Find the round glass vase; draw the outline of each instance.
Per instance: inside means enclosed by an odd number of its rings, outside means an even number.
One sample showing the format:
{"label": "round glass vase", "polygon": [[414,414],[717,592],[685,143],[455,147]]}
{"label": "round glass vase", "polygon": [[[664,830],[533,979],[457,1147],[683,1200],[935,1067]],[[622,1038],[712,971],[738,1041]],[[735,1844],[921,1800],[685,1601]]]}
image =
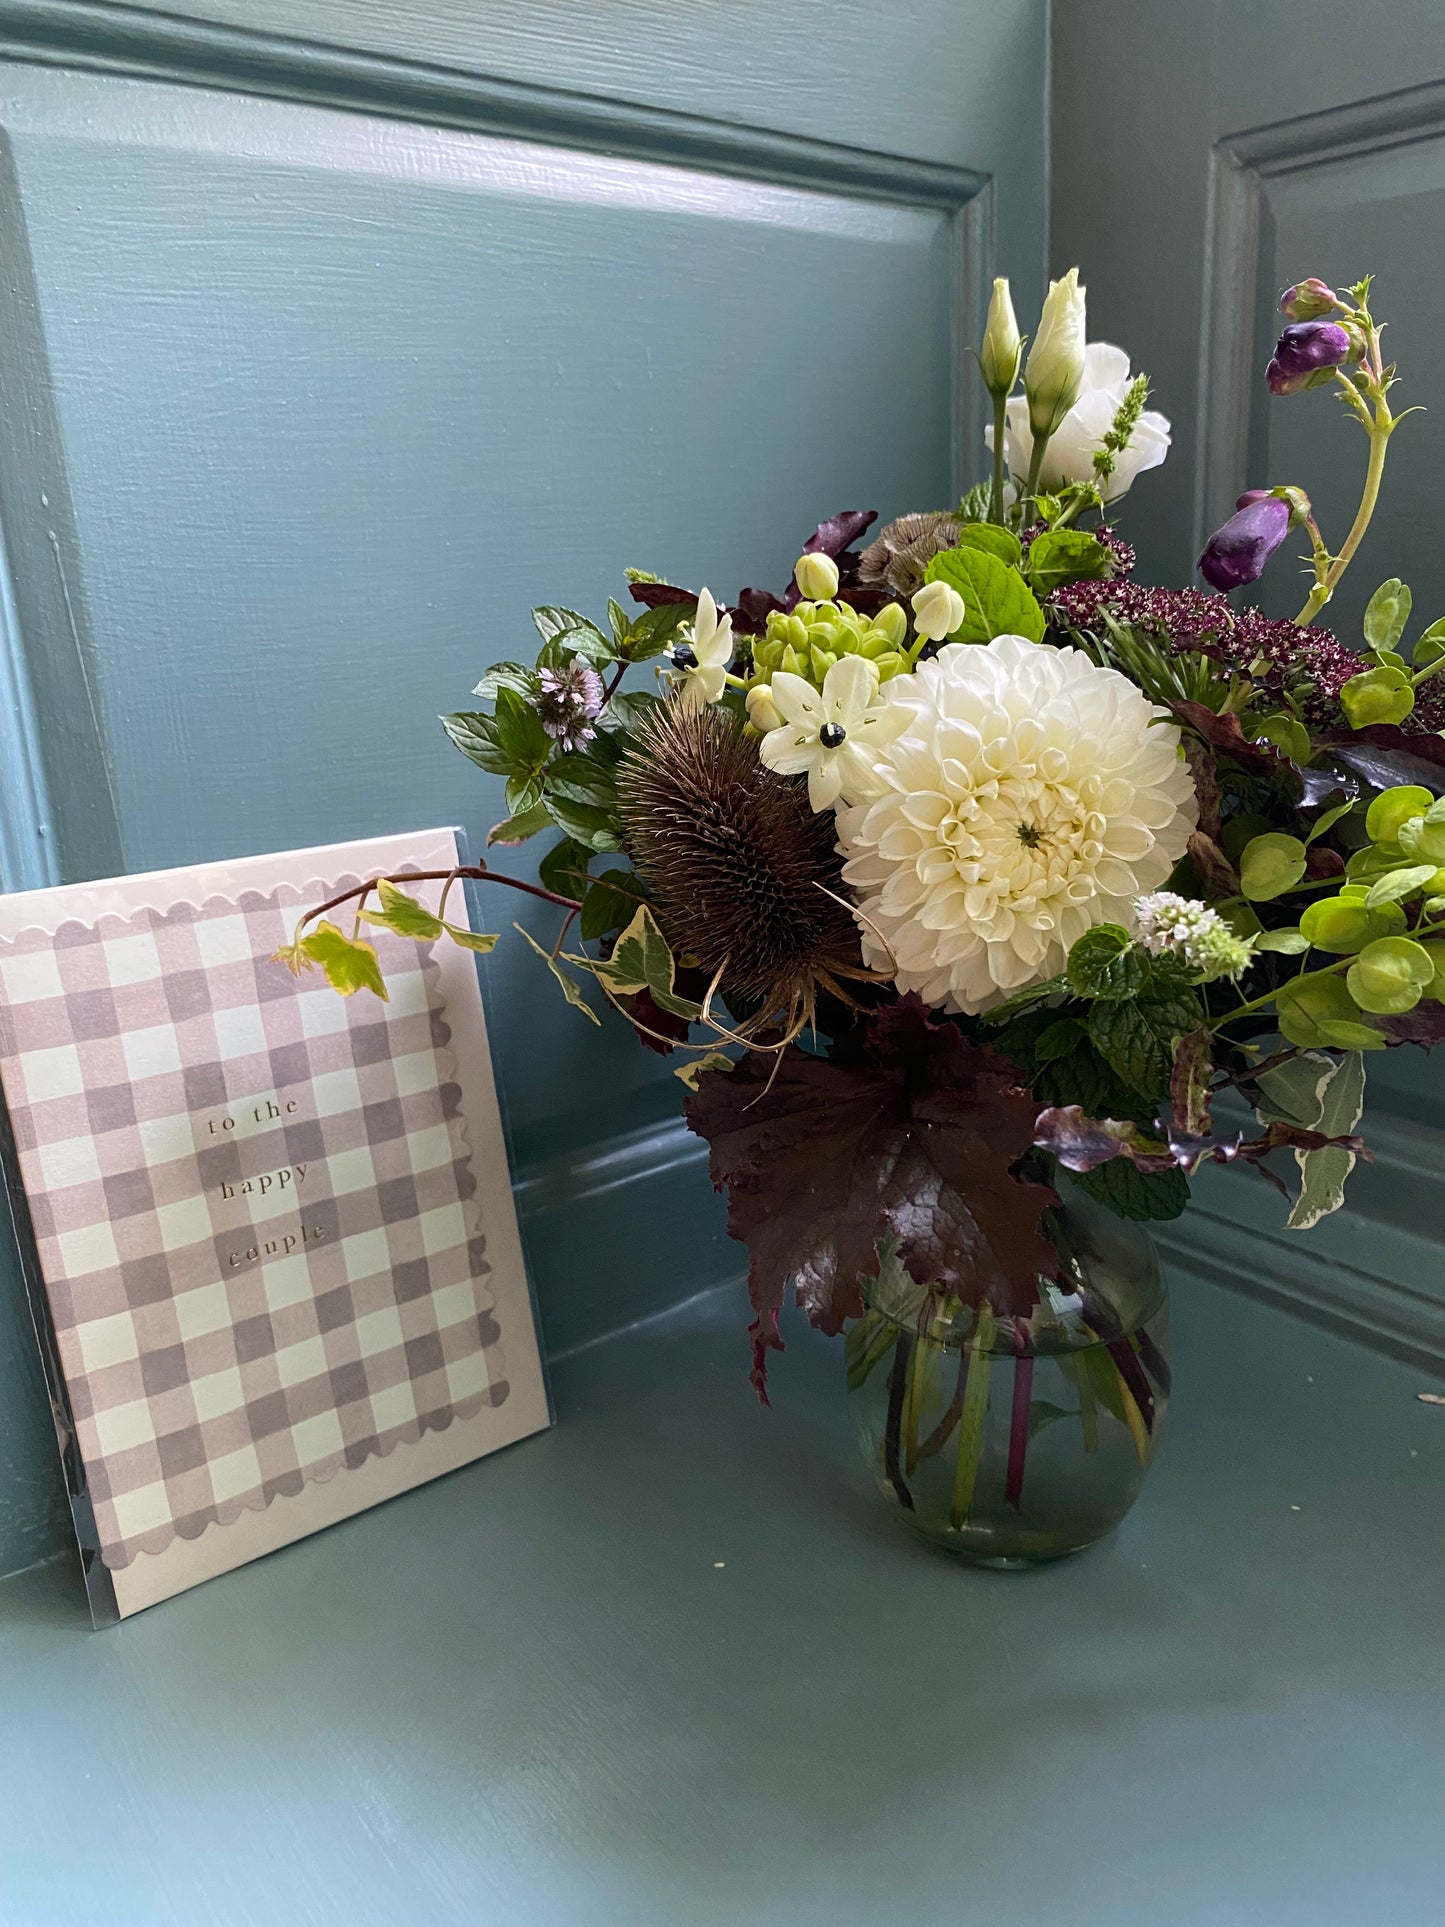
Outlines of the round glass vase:
{"label": "round glass vase", "polygon": [[884,1249],[876,1276],[864,1282],[865,1314],[848,1328],[845,1343],[848,1391],[864,1459],[901,1522],[927,1542],[981,1566],[1010,1570],[1059,1559],[1094,1544],[1116,1526],[1136,1500],[1157,1445],[1169,1388],[1166,1290],[1150,1236],[1075,1191],[1044,1215],[1043,1225],[1061,1258],[1059,1277],[1039,1280],[1038,1302],[1026,1316],[994,1315],[982,1277],[976,1299],[916,1284]]}

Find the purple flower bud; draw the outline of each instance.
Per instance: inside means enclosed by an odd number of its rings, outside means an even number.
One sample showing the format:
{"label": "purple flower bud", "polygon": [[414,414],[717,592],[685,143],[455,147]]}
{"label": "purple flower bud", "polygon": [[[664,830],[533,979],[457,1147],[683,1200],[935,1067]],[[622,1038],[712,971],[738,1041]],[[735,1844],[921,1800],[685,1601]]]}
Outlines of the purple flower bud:
{"label": "purple flower bud", "polygon": [[1318,319],[1338,308],[1340,304],[1336,293],[1318,277],[1311,277],[1286,289],[1280,298],[1279,309],[1291,321],[1301,323]]}
{"label": "purple flower bud", "polygon": [[1271,556],[1289,532],[1291,513],[1289,504],[1275,495],[1247,501],[1211,536],[1197,563],[1201,574],[1214,589],[1225,592],[1257,580]]}
{"label": "purple flower bud", "polygon": [[1352,352],[1351,336],[1341,324],[1316,320],[1292,325],[1283,330],[1266,372],[1267,386],[1275,396],[1291,394],[1314,383],[1317,378],[1350,359]]}
{"label": "purple flower bud", "polygon": [[1266,500],[1271,498],[1273,491],[1265,489],[1246,490],[1236,499],[1236,509],[1241,510],[1255,502]]}

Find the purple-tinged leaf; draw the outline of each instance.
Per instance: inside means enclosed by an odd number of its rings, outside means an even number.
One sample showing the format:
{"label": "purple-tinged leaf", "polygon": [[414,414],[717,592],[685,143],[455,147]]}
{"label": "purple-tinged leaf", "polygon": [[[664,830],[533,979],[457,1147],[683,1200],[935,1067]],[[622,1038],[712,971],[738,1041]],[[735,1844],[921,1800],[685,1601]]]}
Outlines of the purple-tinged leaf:
{"label": "purple-tinged leaf", "polygon": [[1411,733],[1394,724],[1373,724],[1355,731],[1337,733],[1321,742],[1321,751],[1375,788],[1383,790],[1401,784],[1421,785],[1437,795],[1445,794],[1445,737],[1432,733]]}
{"label": "purple-tinged leaf", "polygon": [[1190,833],[1187,849],[1201,880],[1209,890],[1223,897],[1232,898],[1240,893],[1240,879],[1237,871],[1213,837],[1201,829]]}
{"label": "purple-tinged leaf", "polygon": [[1398,1015],[1380,1017],[1372,1020],[1396,1043],[1410,1043],[1429,1050],[1438,1044],[1445,1043],[1445,1004],[1427,997],[1409,1011]]}
{"label": "purple-tinged leaf", "polygon": [[804,553],[823,553],[836,560],[877,520],[877,511],[841,511],[819,524],[815,532],[804,545]]}
{"label": "purple-tinged leaf", "polygon": [[1186,761],[1195,789],[1198,806],[1198,830],[1217,843],[1221,832],[1222,795],[1213,756],[1207,746],[1195,736],[1185,736],[1183,745]]}
{"label": "purple-tinged leaf", "polygon": [[1213,1070],[1212,1037],[1207,1027],[1201,1025],[1181,1038],[1176,1048],[1170,1083],[1170,1107],[1174,1127],[1191,1138],[1207,1137],[1212,1131],[1210,1104],[1210,1078]]}

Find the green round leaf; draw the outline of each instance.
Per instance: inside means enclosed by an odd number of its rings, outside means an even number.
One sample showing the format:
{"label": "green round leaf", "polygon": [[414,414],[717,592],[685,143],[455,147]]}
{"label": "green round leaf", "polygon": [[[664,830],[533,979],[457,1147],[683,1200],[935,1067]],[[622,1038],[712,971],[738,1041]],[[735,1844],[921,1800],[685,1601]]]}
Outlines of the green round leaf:
{"label": "green round leaf", "polygon": [[1289,1042],[1304,1047],[1317,1047],[1327,1042],[1322,1027],[1325,1023],[1358,1022],[1360,1013],[1343,980],[1337,975],[1319,975],[1296,978],[1282,987],[1275,998],[1280,1031]]}
{"label": "green round leaf", "polygon": [[1243,894],[1252,901],[1265,901],[1278,897],[1294,887],[1304,875],[1307,859],[1306,846],[1297,838],[1276,831],[1255,837],[1241,852],[1239,867]]}
{"label": "green round leaf", "polygon": [[1400,1014],[1413,1008],[1435,976],[1435,961],[1422,945],[1402,935],[1379,939],[1366,946],[1349,969],[1345,983],[1357,1006],[1373,1014]]}
{"label": "green round leaf", "polygon": [[1305,764],[1313,751],[1308,729],[1297,718],[1281,712],[1270,716],[1254,731],[1254,739],[1269,742],[1296,763]]}
{"label": "green round leaf", "polygon": [[1366,817],[1366,828],[1371,841],[1376,844],[1396,841],[1404,824],[1430,810],[1436,799],[1431,791],[1417,785],[1401,785],[1386,789],[1371,801]]}
{"label": "green round leaf", "polygon": [[1435,866],[1445,865],[1445,821],[1431,821],[1426,817],[1412,817],[1399,828],[1398,837],[1402,850],[1419,863],[1427,862]]}
{"label": "green round leaf", "polygon": [[1437,872],[1430,864],[1398,868],[1381,877],[1371,885],[1366,900],[1367,907],[1374,908],[1388,903],[1397,902],[1418,894],[1430,887]]}
{"label": "green round leaf", "polygon": [[1341,688],[1339,700],[1352,727],[1359,728],[1381,723],[1396,724],[1403,722],[1413,710],[1415,698],[1409,675],[1393,666],[1378,666],[1351,678]]}
{"label": "green round leaf", "polygon": [[1368,908],[1363,900],[1353,900],[1343,895],[1316,901],[1307,908],[1300,918],[1300,930],[1312,947],[1337,955],[1355,954],[1371,942],[1403,931],[1406,926],[1405,914],[1398,904],[1387,904],[1375,909]]}
{"label": "green round leaf", "polygon": [[1412,608],[1412,592],[1399,578],[1389,578],[1375,591],[1366,608],[1363,625],[1365,640],[1369,647],[1378,650],[1393,650],[1402,635]]}

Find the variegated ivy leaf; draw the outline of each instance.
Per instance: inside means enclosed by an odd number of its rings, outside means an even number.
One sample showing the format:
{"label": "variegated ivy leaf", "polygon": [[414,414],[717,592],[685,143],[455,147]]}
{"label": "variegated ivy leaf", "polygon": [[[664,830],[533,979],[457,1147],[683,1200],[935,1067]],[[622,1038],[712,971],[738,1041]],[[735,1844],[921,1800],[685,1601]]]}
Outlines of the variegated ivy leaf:
{"label": "variegated ivy leaf", "polygon": [[[1257,1109],[1261,1121],[1281,1120],[1336,1137],[1354,1132],[1363,1111],[1365,1072],[1363,1053],[1356,1051],[1343,1054],[1337,1061],[1319,1052],[1306,1052],[1266,1072],[1257,1080],[1265,1100]],[[1356,1154],[1338,1145],[1314,1150],[1294,1150],[1301,1177],[1301,1191],[1287,1221],[1288,1228],[1306,1231],[1342,1205],[1345,1182],[1356,1164]]]}
{"label": "variegated ivy leaf", "polygon": [[499,940],[499,936],[494,934],[475,932],[468,928],[447,923],[443,926],[446,932],[459,947],[482,954],[488,954],[493,950]]}
{"label": "variegated ivy leaf", "polygon": [[722,1052],[709,1051],[702,1056],[674,1070],[674,1075],[691,1091],[696,1093],[700,1076],[706,1071],[715,1070],[726,1073],[733,1069],[733,1061]]}
{"label": "variegated ivy leaf", "polygon": [[587,1002],[578,984],[567,972],[562,969],[558,960],[549,954],[533,936],[519,924],[513,924],[515,928],[544,961],[558,983],[567,1001],[582,1012],[591,1021],[600,1028],[602,1020]]}
{"label": "variegated ivy leaf", "polygon": [[610,957],[602,961],[582,955],[569,955],[566,960],[590,971],[616,996],[629,996],[647,990],[659,1008],[691,1022],[701,1015],[701,1005],[676,994],[674,987],[675,961],[651,910],[643,904],[617,940]]}
{"label": "variegated ivy leaf", "polygon": [[330,985],[342,995],[349,996],[361,989],[369,989],[383,1001],[390,1001],[381,975],[375,947],[361,939],[349,939],[337,926],[323,919],[292,947],[309,964],[319,965]]}
{"label": "variegated ivy leaf", "polygon": [[380,879],[377,886],[381,906],[380,910],[364,909],[359,913],[363,921],[387,929],[400,936],[422,941],[433,940],[441,935],[444,927],[440,918],[388,879]]}

